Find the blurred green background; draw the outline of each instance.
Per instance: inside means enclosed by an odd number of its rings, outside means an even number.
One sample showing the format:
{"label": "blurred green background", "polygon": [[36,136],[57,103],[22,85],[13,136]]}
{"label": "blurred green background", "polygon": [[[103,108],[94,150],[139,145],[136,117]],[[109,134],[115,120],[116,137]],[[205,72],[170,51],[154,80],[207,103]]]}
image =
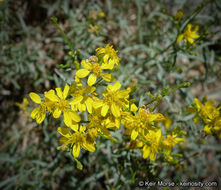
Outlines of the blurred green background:
{"label": "blurred green background", "polygon": [[[0,81],[0,113],[0,189],[121,189],[132,189],[139,188],[138,184],[139,180],[186,181],[218,181],[221,185],[221,152],[220,139],[212,136],[206,137],[201,135],[203,126],[193,124],[191,115],[185,114],[185,108],[190,105],[195,96],[201,99],[206,96],[221,103],[221,5],[219,0],[209,1],[191,23],[199,25],[199,33],[203,39],[187,52],[180,51],[176,53],[170,51],[160,54],[160,52],[176,39],[177,34],[170,16],[174,15],[179,9],[183,10],[184,17],[190,16],[196,8],[204,1],[200,0],[193,1],[187,0],[121,0],[90,0],[29,0],[5,0],[0,2]],[[133,95],[137,105],[141,105],[148,101],[147,92],[156,93],[167,85],[174,87],[185,81],[192,83],[190,88],[182,89],[163,100],[157,110],[165,115],[168,114],[173,121],[172,127],[181,126],[187,133],[185,146],[177,146],[174,152],[184,154],[177,164],[171,165],[165,162],[160,158],[153,163],[143,159],[140,152],[125,149],[127,137],[122,136],[123,132],[118,130],[114,135],[121,143],[114,143],[103,138],[98,139],[96,152],[92,153],[82,151],[79,159],[83,165],[83,170],[78,170],[74,161],[68,152],[63,152],[56,149],[59,144],[56,128],[61,124],[50,117],[39,126],[28,116],[32,109],[28,107],[24,112],[15,102],[22,102],[24,97],[28,98],[28,92],[44,93],[42,92],[59,86],[63,88],[65,81],[70,82],[73,78],[75,71],[74,63],[68,54],[69,48],[58,29],[50,20],[52,16],[58,18],[58,22],[67,35],[74,49],[80,50],[77,62],[95,54],[95,49],[110,43],[116,49],[121,60],[119,70],[113,75],[126,87],[132,87],[137,86],[137,90]],[[104,12],[105,16],[101,18],[91,16],[91,11]],[[90,24],[99,26],[98,32],[89,31]],[[68,69],[62,68],[61,64],[71,64]],[[175,59],[175,68],[170,68]],[[34,104],[28,99],[32,108]],[[155,59],[150,59],[158,54]]]}

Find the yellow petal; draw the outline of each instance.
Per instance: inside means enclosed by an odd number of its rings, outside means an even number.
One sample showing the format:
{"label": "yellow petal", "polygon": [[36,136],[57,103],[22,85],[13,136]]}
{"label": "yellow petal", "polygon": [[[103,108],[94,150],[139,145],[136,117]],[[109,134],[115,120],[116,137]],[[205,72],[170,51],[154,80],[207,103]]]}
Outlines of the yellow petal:
{"label": "yellow petal", "polygon": [[138,135],[138,131],[134,129],[133,131],[132,129],[131,138],[133,140],[135,140],[136,139]]}
{"label": "yellow petal", "polygon": [[159,130],[156,132],[156,136],[157,140],[156,138],[158,144],[161,138],[161,130]]}
{"label": "yellow petal", "polygon": [[38,104],[42,103],[41,102],[41,99],[39,95],[35,93],[31,92],[30,94],[29,92],[29,95],[32,100],[33,101]]}
{"label": "yellow petal", "polygon": [[92,67],[90,62],[86,62],[85,60],[82,60],[81,64],[84,68],[85,69],[90,70],[91,68]]}
{"label": "yellow petal", "polygon": [[183,39],[184,35],[182,34],[181,33],[178,37],[176,42],[178,43]]}
{"label": "yellow petal", "polygon": [[55,91],[53,90],[49,90],[49,91],[44,93],[45,98],[46,98],[51,101],[55,102],[59,101],[59,98],[55,95]]}
{"label": "yellow petal", "polygon": [[202,108],[202,103],[196,98],[195,97],[194,101],[197,107],[198,113]]}
{"label": "yellow petal", "polygon": [[107,69],[112,70],[113,69],[113,65],[102,63],[101,68],[102,70]]}
{"label": "yellow petal", "polygon": [[73,105],[79,104],[82,100],[83,98],[83,96],[78,96],[76,97],[72,100],[71,100],[70,104]]}
{"label": "yellow petal", "polygon": [[115,60],[114,59],[110,59],[108,63],[110,66],[111,70],[112,70],[115,64]]}
{"label": "yellow petal", "polygon": [[118,80],[114,85],[108,85],[107,90],[110,91],[114,91],[114,92],[121,88],[121,84]]}
{"label": "yellow petal", "polygon": [[69,115],[72,120],[76,122],[80,122],[81,121],[81,117],[76,113],[78,112],[70,111],[69,110]]}
{"label": "yellow petal", "polygon": [[42,123],[46,116],[46,112],[41,112],[37,114],[36,117],[36,121],[38,124]]}
{"label": "yellow petal", "polygon": [[86,142],[83,144],[83,148],[91,152],[94,152],[95,150],[95,149],[94,145]]}
{"label": "yellow petal", "polygon": [[104,105],[102,101],[98,100],[97,100],[93,102],[93,106],[96,110],[97,109],[102,106]]}
{"label": "yellow petal", "polygon": [[104,118],[105,117],[109,109],[109,106],[108,105],[104,105],[101,110],[101,114]]}
{"label": "yellow petal", "polygon": [[107,62],[109,58],[109,55],[107,54],[103,57],[104,63],[108,63]]}
{"label": "yellow petal", "polygon": [[39,111],[39,108],[35,108],[32,112],[31,114],[31,118],[34,119],[35,119],[35,118]]}
{"label": "yellow petal", "polygon": [[118,93],[118,97],[121,98],[128,98],[129,97],[130,89],[126,89],[128,90],[120,90]]}
{"label": "yellow petal", "polygon": [[143,158],[145,159],[149,156],[150,152],[150,150],[149,146],[145,145],[143,148]]}
{"label": "yellow petal", "polygon": [[131,111],[135,113],[136,113],[136,112],[138,109],[136,105],[134,104],[132,104],[131,107]]}
{"label": "yellow petal", "polygon": [[114,116],[116,117],[120,117],[120,108],[118,106],[117,107],[115,103],[112,103],[111,107],[111,111]]}
{"label": "yellow petal", "polygon": [[63,97],[65,100],[67,96],[70,88],[69,85],[66,84],[63,92]]}
{"label": "yellow petal", "polygon": [[67,128],[63,127],[58,127],[57,131],[63,136],[67,138],[71,137],[71,133],[70,132]]}
{"label": "yellow petal", "polygon": [[54,110],[53,115],[54,118],[59,118],[61,113],[61,109],[60,111],[58,108]]}
{"label": "yellow petal", "polygon": [[104,80],[108,82],[113,82],[115,79],[112,75],[107,73],[108,74],[103,74],[102,76],[103,80]]}
{"label": "yellow petal", "polygon": [[85,104],[78,104],[78,109],[82,114],[86,109],[86,108]]}
{"label": "yellow petal", "polygon": [[186,31],[190,31],[191,33],[191,29],[192,25],[190,24],[188,24],[186,30]]}
{"label": "yellow petal", "polygon": [[199,30],[199,26],[195,26],[193,30],[191,31],[195,33],[196,32]]}
{"label": "yellow petal", "polygon": [[188,42],[191,44],[195,43],[194,42],[194,41],[191,37],[187,37]]}
{"label": "yellow petal", "polygon": [[89,86],[91,86],[96,82],[97,78],[97,76],[96,75],[92,73],[89,77],[87,82]]}
{"label": "yellow petal", "polygon": [[63,99],[63,93],[61,89],[62,88],[56,88],[56,90],[57,94],[60,99]]}
{"label": "yellow petal", "polygon": [[151,161],[155,161],[156,159],[156,153],[154,152],[153,151],[150,155],[150,159]]}
{"label": "yellow petal", "polygon": [[113,86],[112,90],[115,91],[119,90],[121,88],[121,84],[118,80]]}
{"label": "yellow petal", "polygon": [[197,34],[191,34],[191,37],[195,39],[198,39],[200,36]]}
{"label": "yellow petal", "polygon": [[74,131],[76,131],[74,132],[78,131],[78,124],[73,124],[75,125],[71,125],[70,128]]}
{"label": "yellow petal", "polygon": [[85,78],[83,77],[89,76],[87,75],[91,72],[86,69],[81,69],[76,72],[76,76],[80,78]]}
{"label": "yellow petal", "polygon": [[60,139],[59,137],[59,142],[62,144],[69,144],[70,142],[70,140],[69,139],[65,137],[61,137]]}
{"label": "yellow petal", "polygon": [[80,151],[80,147],[79,143],[75,143],[77,144],[74,144],[73,149],[73,155],[76,159],[79,155]]}
{"label": "yellow petal", "polygon": [[88,97],[85,102],[88,112],[91,114],[92,112],[93,101],[92,98]]}
{"label": "yellow petal", "polygon": [[65,111],[63,114],[64,119],[64,123],[65,123],[67,127],[68,125],[68,127],[72,125],[72,119],[69,113],[69,111]]}

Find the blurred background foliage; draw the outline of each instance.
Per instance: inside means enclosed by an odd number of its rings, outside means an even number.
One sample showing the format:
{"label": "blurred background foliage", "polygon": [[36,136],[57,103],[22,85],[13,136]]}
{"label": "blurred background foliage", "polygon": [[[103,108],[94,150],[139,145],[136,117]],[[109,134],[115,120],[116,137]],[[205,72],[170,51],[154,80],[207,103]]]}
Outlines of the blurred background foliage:
{"label": "blurred background foliage", "polygon": [[[221,184],[221,154],[220,140],[215,137],[202,135],[202,126],[193,124],[191,115],[185,114],[185,108],[190,105],[195,96],[201,99],[206,95],[217,102],[221,101],[221,13],[221,5],[219,0],[209,1],[202,10],[194,19],[192,23],[199,25],[199,33],[202,39],[187,51],[174,52],[174,48],[163,51],[170,43],[176,39],[177,33],[171,18],[181,8],[185,17],[190,16],[196,8],[204,1],[200,0],[193,1],[183,0],[124,0],[120,1],[114,0],[80,0],[34,0],[30,1],[22,0],[5,0],[0,3],[0,75],[1,81],[0,86],[1,112],[0,119],[1,123],[0,130],[0,189],[134,189],[140,180],[185,181],[217,181]],[[78,170],[75,162],[68,152],[64,152],[56,150],[58,135],[56,129],[60,123],[49,116],[40,126],[31,120],[29,114],[32,108],[22,109],[17,102],[21,103],[31,90],[39,93],[57,86],[63,87],[65,81],[71,82],[75,72],[75,63],[94,54],[98,46],[104,46],[110,42],[118,52],[121,63],[115,75],[124,86],[137,87],[137,91],[133,95],[137,105],[142,105],[149,100],[147,92],[154,94],[158,93],[167,85],[175,87],[184,81],[189,81],[191,86],[164,98],[157,111],[169,116],[173,121],[171,128],[179,126],[187,132],[185,145],[177,146],[173,153],[183,153],[183,158],[178,158],[178,162],[171,164],[166,163],[160,158],[154,163],[144,160],[139,152],[125,149],[127,137],[122,136],[122,130],[114,134],[120,143],[116,143],[100,138],[97,143],[97,148],[94,153],[82,152],[79,159],[83,165],[83,170]],[[80,50],[77,60],[73,60],[68,54],[70,49],[60,32],[50,20],[52,16],[58,18],[58,22],[67,35],[74,50]],[[104,12],[105,17],[95,18],[90,16],[91,11]],[[88,29],[96,24],[98,28]],[[171,66],[175,61],[175,67]],[[68,69],[64,67],[69,64]]]}

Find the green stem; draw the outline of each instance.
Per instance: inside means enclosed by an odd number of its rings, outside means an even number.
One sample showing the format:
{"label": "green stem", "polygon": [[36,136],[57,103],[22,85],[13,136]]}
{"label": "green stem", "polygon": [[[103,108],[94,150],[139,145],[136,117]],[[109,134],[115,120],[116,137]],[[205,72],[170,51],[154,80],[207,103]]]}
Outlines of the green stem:
{"label": "green stem", "polygon": [[176,40],[174,41],[164,49],[162,50],[153,57],[149,60],[154,60],[157,56],[164,53],[165,52],[176,43]]}
{"label": "green stem", "polygon": [[102,81],[102,78],[101,78],[93,85],[96,86]]}
{"label": "green stem", "polygon": [[188,24],[189,23],[198,15],[205,6],[206,5],[211,2],[210,1],[210,0],[206,2],[202,2],[194,11],[193,14],[188,17],[184,22],[184,23],[181,27],[181,31],[183,31]]}
{"label": "green stem", "polygon": [[63,37],[66,41],[67,42],[69,47],[72,52],[74,52],[71,44],[67,36],[61,27],[58,23],[58,19],[55,17],[51,17],[51,20],[56,26],[60,31],[63,36]]}
{"label": "green stem", "polygon": [[[161,93],[161,95],[157,96],[152,100],[150,101],[151,103],[155,101],[157,101],[156,105],[151,109],[152,112],[158,107],[164,96],[167,96],[177,90],[181,88],[186,88],[190,86],[190,83],[188,82],[183,82],[183,83],[178,86],[179,87],[174,88],[166,93],[164,94]],[[147,104],[144,105],[148,105],[149,101]],[[162,97],[159,97],[160,96]]]}

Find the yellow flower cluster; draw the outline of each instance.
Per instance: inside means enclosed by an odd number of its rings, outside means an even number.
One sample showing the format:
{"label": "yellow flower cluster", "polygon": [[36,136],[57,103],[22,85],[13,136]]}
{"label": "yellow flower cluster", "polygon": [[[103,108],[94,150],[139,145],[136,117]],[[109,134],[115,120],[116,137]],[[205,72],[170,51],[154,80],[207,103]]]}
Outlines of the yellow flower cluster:
{"label": "yellow flower cluster", "polygon": [[205,97],[205,101],[201,102],[196,98],[195,98],[193,103],[193,107],[191,107],[187,108],[187,112],[190,113],[195,113],[193,120],[195,124],[202,120],[204,124],[204,130],[207,135],[216,134],[217,134],[220,139],[221,137],[221,116],[220,109],[221,111],[221,106],[217,107],[214,106],[215,102],[214,100],[209,100],[207,101]]}
{"label": "yellow flower cluster", "polygon": [[[158,123],[165,120],[164,116],[159,113],[154,113],[150,111],[143,106],[138,109],[135,104],[131,104],[129,100],[131,88],[121,89],[121,83],[118,81],[115,82],[115,78],[109,73],[119,64],[120,59],[117,55],[117,51],[113,47],[108,44],[107,46],[96,49],[96,56],[92,56],[85,60],[81,60],[81,66],[84,67],[76,71],[75,80],[70,86],[66,84],[62,92],[61,88],[52,89],[44,93],[44,99],[32,91],[29,95],[32,100],[40,106],[32,110],[31,117],[39,123],[43,122],[47,112],[55,118],[62,116],[65,126],[57,129],[62,136],[60,139],[61,146],[58,148],[64,150],[70,148],[75,158],[79,156],[81,148],[91,152],[95,151],[96,140],[99,135],[109,139],[114,139],[111,135],[110,130],[114,131],[120,128],[121,124],[125,126],[125,133],[130,136],[132,142],[138,142],[137,148],[141,150],[144,158],[150,157],[151,162],[155,160],[159,151],[163,152],[169,157],[172,147],[184,139],[178,138],[176,134],[169,135],[167,132],[164,136]],[[105,86],[102,94],[98,94],[97,90],[101,86]],[[114,82],[114,84],[108,84],[103,81],[109,82]],[[83,117],[87,121],[82,121]],[[87,111],[87,114],[82,114]]]}
{"label": "yellow flower cluster", "polygon": [[176,133],[165,135],[164,136],[159,124],[158,123],[166,120],[164,116],[162,114],[158,113],[154,113],[145,108],[145,106],[141,106],[138,110],[135,104],[132,104],[130,108],[131,112],[124,112],[122,122],[126,129],[125,132],[128,136],[129,134],[132,141],[132,145],[134,140],[135,144],[135,148],[139,148],[143,154],[143,158],[145,159],[149,157],[151,161],[155,161],[156,157],[159,152],[163,152],[165,153],[165,157],[171,157],[170,154],[172,149],[177,143],[184,142],[184,138],[177,138],[177,134]]}

